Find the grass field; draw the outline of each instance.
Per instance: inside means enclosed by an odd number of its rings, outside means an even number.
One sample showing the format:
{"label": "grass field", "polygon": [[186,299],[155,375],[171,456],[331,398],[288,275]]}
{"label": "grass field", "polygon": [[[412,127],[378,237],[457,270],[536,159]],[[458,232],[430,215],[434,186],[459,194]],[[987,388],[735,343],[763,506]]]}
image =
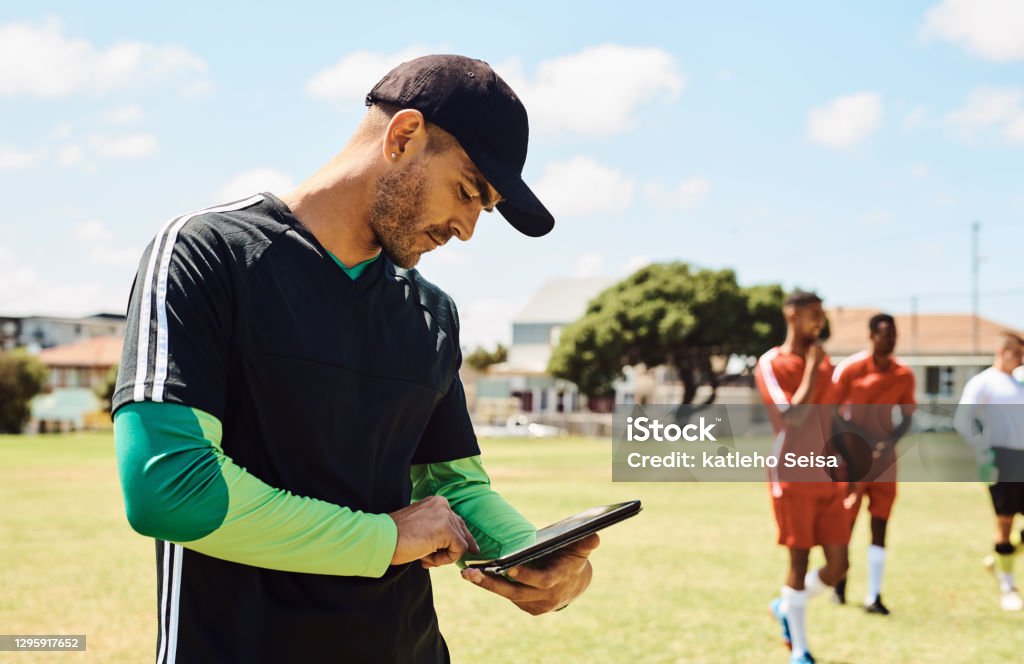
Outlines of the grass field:
{"label": "grass field", "polygon": [[[613,484],[610,480],[610,450],[606,442],[570,438],[562,441],[483,441],[484,456],[496,487],[539,526],[594,504],[640,497],[645,509],[639,517],[608,530],[593,557],[595,576],[590,591],[562,613],[535,618],[462,580],[453,566],[433,571],[440,624],[456,662],[787,662],[767,607],[784,577],[785,552],[777,546],[766,487],[762,484]],[[152,542],[132,533],[124,518],[109,434],[0,438],[0,633],[88,634],[88,653],[0,653],[1,662],[68,661],[151,662],[155,635],[155,575]],[[1024,615],[1001,612],[994,581],[979,565],[990,546],[991,515],[986,491],[978,484],[903,484],[892,522],[884,597],[894,614],[887,618],[868,616],[855,606],[837,607],[818,599],[808,610],[812,648],[820,662],[956,662],[1019,661],[1024,647]],[[849,596],[856,604],[863,595],[867,519],[861,518],[854,538]]]}

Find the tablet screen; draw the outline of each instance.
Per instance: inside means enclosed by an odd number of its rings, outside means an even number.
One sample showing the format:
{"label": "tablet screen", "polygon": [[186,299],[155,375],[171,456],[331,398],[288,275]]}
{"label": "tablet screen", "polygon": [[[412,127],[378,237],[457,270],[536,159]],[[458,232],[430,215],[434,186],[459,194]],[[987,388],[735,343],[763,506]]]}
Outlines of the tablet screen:
{"label": "tablet screen", "polygon": [[467,566],[481,568],[487,571],[503,571],[513,566],[536,559],[612,524],[634,515],[640,511],[640,501],[631,501],[622,503],[591,508],[550,525],[538,531],[535,543],[521,549],[506,554],[497,560],[476,562],[469,562]]}
{"label": "tablet screen", "polygon": [[542,544],[563,535],[588,522],[621,508],[629,503],[618,504],[591,508],[541,529],[537,533],[536,545]]}

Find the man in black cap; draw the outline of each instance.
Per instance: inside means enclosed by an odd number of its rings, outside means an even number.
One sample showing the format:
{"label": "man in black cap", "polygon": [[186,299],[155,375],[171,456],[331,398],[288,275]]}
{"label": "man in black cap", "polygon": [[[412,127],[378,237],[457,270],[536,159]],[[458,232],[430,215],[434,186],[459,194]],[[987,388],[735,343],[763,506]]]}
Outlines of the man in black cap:
{"label": "man in black cap", "polygon": [[[483,62],[455,56],[429,56],[403,64],[387,75],[367,96],[368,114],[344,150],[301,186],[280,198],[267,193],[171,219],[146,250],[132,291],[125,347],[113,402],[118,463],[129,521],[138,532],[157,540],[158,662],[263,661],[445,662],[449,656],[433,608],[428,568],[472,557],[493,558],[533,542],[535,528],[491,489],[467,412],[461,380],[458,316],[451,298],[412,269],[421,255],[453,239],[470,240],[480,212],[497,208],[519,231],[537,237],[551,230],[554,220],[521,179],[528,138],[527,113],[511,89]],[[513,569],[513,581],[465,569],[462,577],[537,614],[562,608],[586,589],[592,574],[587,554],[598,544],[594,535],[535,567]]]}

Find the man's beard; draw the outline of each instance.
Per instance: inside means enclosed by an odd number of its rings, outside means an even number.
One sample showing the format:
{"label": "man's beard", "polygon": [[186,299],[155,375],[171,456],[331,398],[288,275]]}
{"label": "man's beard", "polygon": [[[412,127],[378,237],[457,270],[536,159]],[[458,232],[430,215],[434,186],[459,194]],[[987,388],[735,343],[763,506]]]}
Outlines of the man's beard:
{"label": "man's beard", "polygon": [[421,206],[426,194],[425,165],[409,167],[403,172],[386,173],[378,178],[375,185],[375,198],[371,207],[369,222],[378,242],[391,261],[401,268],[411,268],[417,264],[423,251],[416,246],[422,242],[422,237],[428,230],[441,243],[448,239],[450,232],[443,228],[431,229],[426,227],[422,217]]}

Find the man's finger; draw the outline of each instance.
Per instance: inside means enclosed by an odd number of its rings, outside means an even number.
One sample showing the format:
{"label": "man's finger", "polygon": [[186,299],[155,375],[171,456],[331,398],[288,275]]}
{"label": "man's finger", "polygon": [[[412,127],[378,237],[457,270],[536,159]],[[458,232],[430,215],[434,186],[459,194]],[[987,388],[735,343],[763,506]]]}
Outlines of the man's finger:
{"label": "man's finger", "polygon": [[466,568],[461,573],[463,578],[489,591],[515,602],[529,601],[539,599],[535,596],[536,590],[524,585],[512,583],[498,576],[486,574],[479,570]]}
{"label": "man's finger", "polygon": [[421,561],[426,568],[437,567],[453,563],[461,557],[461,554],[448,549],[443,549],[434,552],[423,557]]}
{"label": "man's finger", "polygon": [[[549,567],[539,568],[533,568],[525,565],[521,565],[510,569],[508,574],[518,582],[535,588],[544,589],[548,589],[554,587],[561,576],[554,569]],[[580,559],[582,562],[586,559]]]}
{"label": "man's finger", "polygon": [[467,550],[471,553],[479,553],[479,547],[474,537],[466,525],[463,519],[457,515],[453,513],[456,525],[466,542]]}
{"label": "man's finger", "polygon": [[600,545],[600,538],[598,534],[594,533],[561,549],[560,552],[573,553],[587,557],[595,549]]}

